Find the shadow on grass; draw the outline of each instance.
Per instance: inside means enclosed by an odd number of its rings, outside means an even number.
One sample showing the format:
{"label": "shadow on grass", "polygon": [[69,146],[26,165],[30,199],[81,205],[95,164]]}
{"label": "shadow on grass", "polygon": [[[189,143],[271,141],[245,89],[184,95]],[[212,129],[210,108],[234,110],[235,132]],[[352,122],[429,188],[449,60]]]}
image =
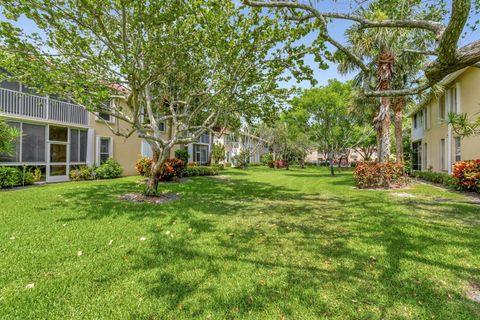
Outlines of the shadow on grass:
{"label": "shadow on grass", "polygon": [[[165,191],[182,193],[182,199],[160,206],[120,202],[116,196],[138,188],[132,181],[105,185],[85,185],[63,195],[68,201],[60,200],[51,204],[70,207],[76,213],[72,220],[113,218],[126,216],[130,219],[158,218],[186,223],[195,231],[168,238],[163,231],[152,227],[153,239],[150,249],[135,255],[135,270],[155,275],[141,280],[147,294],[167,304],[165,312],[173,316],[183,312],[192,317],[230,318],[260,315],[267,310],[282,313],[274,316],[298,317],[300,310],[321,317],[349,316],[360,319],[359,307],[367,312],[363,318],[399,318],[404,310],[398,306],[411,308],[417,316],[433,315],[437,318],[448,318],[454,313],[458,318],[473,319],[480,313],[480,307],[463,296],[440,285],[430,275],[452,275],[456,280],[480,276],[480,269],[472,263],[472,256],[479,260],[480,234],[473,231],[479,227],[478,206],[458,203],[439,203],[418,199],[392,200],[387,193],[353,192],[324,196],[321,190],[316,194],[304,194],[293,189],[264,182],[254,182],[243,178],[246,172],[229,170],[227,175],[235,175],[235,179],[227,180],[199,177],[186,184],[161,185]],[[351,186],[351,176],[346,174],[324,181],[325,188],[336,186]],[[311,173],[299,174],[281,173],[292,177],[311,178]],[[468,261],[457,257],[457,250],[470,254]],[[329,175],[320,174],[316,178],[321,179]]]}

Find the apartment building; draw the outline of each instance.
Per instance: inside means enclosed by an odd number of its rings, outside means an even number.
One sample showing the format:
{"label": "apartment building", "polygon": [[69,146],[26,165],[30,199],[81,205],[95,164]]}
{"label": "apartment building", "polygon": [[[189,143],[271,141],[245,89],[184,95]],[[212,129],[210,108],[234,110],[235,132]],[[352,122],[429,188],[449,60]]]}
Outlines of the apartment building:
{"label": "apartment building", "polygon": [[248,150],[250,154],[249,163],[260,163],[262,155],[268,153],[269,151],[268,145],[266,141],[256,136],[242,130],[236,132],[226,129],[218,129],[213,136],[212,145],[217,143],[225,146],[225,158],[223,163],[234,163],[233,158],[245,150]]}
{"label": "apartment building", "polygon": [[453,164],[457,161],[480,158],[480,136],[475,136],[464,138],[457,136],[450,125],[445,122],[450,112],[457,113],[466,113],[470,116],[480,116],[480,68],[474,67],[468,67],[446,77],[441,83],[444,88],[443,93],[438,96],[430,95],[409,114],[412,122],[411,138],[412,142],[412,162],[413,170],[428,170],[451,173]]}
{"label": "apartment building", "polygon": [[[123,168],[123,175],[135,175],[135,161],[142,156],[152,156],[152,151],[149,144],[135,134],[127,139],[113,134],[109,127],[124,131],[130,126],[123,121],[115,118],[106,113],[93,113],[74,103],[55,97],[41,95],[19,82],[2,81],[0,85],[0,118],[6,120],[8,124],[20,130],[21,136],[15,143],[15,149],[12,155],[0,154],[0,166],[30,166],[42,169],[47,182],[69,181],[69,171],[74,167],[82,165],[92,166],[101,164],[109,158],[118,161]],[[213,143],[220,141],[227,141],[225,136],[216,138],[210,133],[204,133],[197,142],[185,146],[189,152],[191,162],[197,162],[203,165],[208,164]],[[252,144],[249,139],[241,138],[240,148],[229,142],[227,148],[226,162],[230,162],[232,157],[244,146],[244,141],[253,149]],[[170,133],[165,122],[159,125],[167,138]],[[260,154],[252,152],[252,162],[260,162]],[[176,146],[171,152],[170,158],[174,156],[174,151],[183,146]]]}

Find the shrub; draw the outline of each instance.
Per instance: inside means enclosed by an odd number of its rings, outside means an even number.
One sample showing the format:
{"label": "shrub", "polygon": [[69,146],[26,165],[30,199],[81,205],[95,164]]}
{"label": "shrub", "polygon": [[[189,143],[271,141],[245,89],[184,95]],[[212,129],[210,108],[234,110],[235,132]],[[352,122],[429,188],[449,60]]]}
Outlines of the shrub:
{"label": "shrub", "polygon": [[33,184],[34,180],[34,176],[32,172],[25,167],[21,168],[9,167],[0,167],[0,188],[8,188],[23,185],[28,185]]}
{"label": "shrub", "polygon": [[182,173],[185,168],[185,162],[182,160],[174,158],[170,159],[167,159],[164,165],[164,169],[162,174],[160,178],[161,181],[170,181],[174,178],[178,178],[182,176]]}
{"label": "shrub", "polygon": [[247,168],[249,164],[250,152],[247,150],[241,150],[238,154],[233,157],[232,159],[234,166],[242,169],[246,169]]}
{"label": "shrub", "polygon": [[256,162],[254,163],[249,163],[249,166],[256,167],[262,166],[263,164],[264,163]]}
{"label": "shrub", "polygon": [[274,168],[275,166],[275,161],[273,160],[268,160],[266,163],[267,166],[271,168]]}
{"label": "shrub", "polygon": [[188,177],[197,176],[203,176],[216,175],[218,174],[218,170],[213,167],[207,166],[189,166],[184,169],[183,174],[183,175]]}
{"label": "shrub", "polygon": [[219,143],[215,143],[212,148],[211,157],[215,165],[216,164],[217,164],[225,159],[225,147],[224,145]]}
{"label": "shrub", "polygon": [[264,165],[267,165],[269,161],[273,161],[273,155],[270,153],[266,153],[261,155],[260,160]]}
{"label": "shrub", "polygon": [[42,172],[42,170],[38,168],[37,167],[34,171],[33,175],[34,179],[34,182],[37,182],[41,180],[43,175]]}
{"label": "shrub", "polygon": [[121,168],[120,164],[111,158],[108,159],[108,160],[94,170],[95,176],[96,178],[101,179],[110,179],[119,177],[122,173],[123,169]]}
{"label": "shrub", "polygon": [[407,179],[405,173],[403,164],[392,163],[390,162],[385,163],[369,162],[358,162],[355,168],[354,177],[358,188],[387,188],[404,185]]}
{"label": "shrub", "polygon": [[217,170],[224,170],[225,168],[226,167],[222,164],[215,164],[211,166],[213,168]]}
{"label": "shrub", "polygon": [[199,166],[198,162],[189,162],[187,166],[190,167],[195,167]]}
{"label": "shrub", "polygon": [[80,169],[76,168],[71,170],[70,169],[69,175],[70,179],[74,181],[80,181],[81,179],[81,173]]}
{"label": "shrub", "polygon": [[413,171],[412,174],[413,177],[419,178],[423,180],[430,181],[430,182],[444,185],[448,187],[455,187],[456,185],[456,181],[454,177],[448,174],[444,173],[435,172],[429,171]]}
{"label": "shrub", "polygon": [[225,163],[224,166],[227,167],[232,167],[232,164],[230,163]]}
{"label": "shrub", "polygon": [[151,172],[151,167],[153,163],[153,161],[151,158],[147,157],[142,157],[136,161],[135,168],[137,173],[141,175],[146,177],[150,176]]}
{"label": "shrub", "polygon": [[175,158],[182,160],[184,163],[188,163],[189,155],[188,150],[186,148],[182,148],[175,151]]}
{"label": "shrub", "polygon": [[85,180],[91,180],[95,179],[95,172],[93,167],[83,165],[79,167],[80,173],[80,177]]}
{"label": "shrub", "polygon": [[276,160],[274,164],[275,168],[287,168],[288,164],[289,163],[285,160]]}
{"label": "shrub", "polygon": [[456,182],[457,188],[462,190],[480,192],[480,159],[475,160],[460,161],[455,163],[453,167],[453,176]]}

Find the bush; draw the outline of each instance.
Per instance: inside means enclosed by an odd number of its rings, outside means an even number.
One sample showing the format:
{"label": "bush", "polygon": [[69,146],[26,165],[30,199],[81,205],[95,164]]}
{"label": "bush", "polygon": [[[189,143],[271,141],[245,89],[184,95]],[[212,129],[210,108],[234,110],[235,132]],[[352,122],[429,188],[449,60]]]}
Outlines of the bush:
{"label": "bush", "polygon": [[249,164],[250,152],[247,150],[241,150],[238,154],[233,157],[232,159],[234,166],[242,169],[246,169],[247,168]]}
{"label": "bush", "polygon": [[119,177],[122,174],[123,170],[118,162],[117,162],[111,158],[109,158],[106,162],[101,165],[94,170],[95,176],[96,178],[101,179],[110,179]]}
{"label": "bush", "polygon": [[275,166],[275,161],[272,160],[268,160],[266,163],[267,166],[271,168],[274,168]]}
{"label": "bush", "polygon": [[273,161],[273,155],[270,153],[264,153],[266,154],[262,154],[260,158],[261,163],[265,164],[266,166],[269,161]]}
{"label": "bush", "polygon": [[215,164],[211,165],[211,167],[217,170],[224,170],[225,168],[226,167],[222,164]]}
{"label": "bush", "polygon": [[34,171],[33,175],[34,179],[34,182],[37,182],[41,180],[43,175],[42,172],[42,170],[38,168],[37,167]]}
{"label": "bush", "polygon": [[184,161],[180,159],[173,158],[171,159],[167,159],[164,165],[164,168],[162,176],[160,178],[161,181],[170,181],[174,178],[180,178],[182,175],[183,171],[185,168],[185,163]]}
{"label": "bush", "polygon": [[472,191],[480,193],[480,159],[475,160],[460,161],[455,163],[453,167],[453,177],[455,180],[457,188],[461,190]]}
{"label": "bush", "polygon": [[225,147],[224,145],[219,143],[215,143],[212,148],[211,155],[211,159],[213,160],[214,164],[218,164],[220,161],[224,161],[225,159]]}
{"label": "bush", "polygon": [[275,168],[287,168],[288,166],[288,162],[285,160],[276,160],[274,164]]}
{"label": "bush", "polygon": [[226,163],[225,162],[224,167],[228,167],[228,168],[232,167],[232,164],[230,163]]}
{"label": "bush", "polygon": [[70,179],[74,181],[80,181],[81,179],[81,173],[80,169],[77,168],[75,169],[70,170],[69,175]]}
{"label": "bush", "polygon": [[83,165],[79,167],[80,173],[80,177],[85,180],[91,180],[95,179],[95,172],[93,167]]}
{"label": "bush", "polygon": [[190,167],[195,167],[199,166],[198,162],[189,162],[187,166]]}
{"label": "bush", "polygon": [[6,188],[13,187],[21,184],[21,175],[20,171],[16,168],[12,167],[0,167],[0,187],[2,188]]}
{"label": "bush", "polygon": [[412,176],[420,179],[425,180],[430,182],[444,185],[448,187],[454,187],[456,186],[456,182],[455,178],[448,174],[444,173],[435,172],[429,171],[412,171]]}
{"label": "bush", "polygon": [[405,174],[404,167],[402,164],[393,163],[389,162],[385,163],[369,162],[358,162],[355,168],[354,177],[358,188],[388,188],[402,185],[406,183],[407,178]]}
{"label": "bush", "polygon": [[175,158],[182,160],[184,163],[188,163],[189,155],[188,150],[186,148],[182,148],[175,151]]}
{"label": "bush", "polygon": [[189,166],[184,169],[183,174],[183,175],[188,177],[197,176],[201,176],[218,175],[218,170],[213,167],[207,166]]}
{"label": "bush", "polygon": [[147,157],[142,157],[136,161],[135,168],[137,173],[140,175],[147,177],[149,177],[151,173],[151,167],[153,163],[153,161],[151,158]]}
{"label": "bush", "polygon": [[9,188],[17,186],[28,185],[33,184],[34,180],[34,174],[29,170],[25,167],[21,168],[11,167],[0,167],[0,188]]}

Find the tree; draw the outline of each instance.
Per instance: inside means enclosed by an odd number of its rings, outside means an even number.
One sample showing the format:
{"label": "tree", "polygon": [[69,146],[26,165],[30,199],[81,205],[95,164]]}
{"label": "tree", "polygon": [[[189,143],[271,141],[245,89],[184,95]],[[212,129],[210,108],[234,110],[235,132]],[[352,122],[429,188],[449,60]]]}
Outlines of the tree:
{"label": "tree", "polygon": [[310,116],[308,121],[312,135],[315,139],[316,145],[329,157],[331,176],[335,175],[334,170],[334,161],[339,154],[342,158],[346,151],[359,145],[363,140],[367,138],[367,131],[359,135],[354,132],[359,129],[359,123],[352,112],[353,91],[351,82],[343,83],[337,80],[329,80],[328,85],[302,91],[301,95],[291,101],[294,108],[305,110]]}
{"label": "tree", "polygon": [[9,155],[13,152],[13,148],[15,140],[20,136],[20,132],[17,129],[10,126],[4,121],[0,118],[0,155],[4,154],[5,155]]}
{"label": "tree", "polygon": [[[413,43],[419,48],[426,49],[429,43],[429,38],[413,29],[365,29],[355,25],[346,30],[349,44],[347,48],[368,63],[369,69],[376,71],[378,79],[378,90],[400,89],[415,78],[426,59],[422,56],[416,55],[410,52],[404,52],[403,48]],[[405,96],[389,97],[390,96],[381,97],[380,109],[373,122],[378,134],[378,158],[381,162],[388,161],[390,157],[390,125],[391,121],[390,110],[394,113],[396,161],[403,164],[403,152],[402,148],[403,138],[403,113],[407,100]],[[359,13],[365,18],[384,17],[399,19],[404,19],[412,14],[413,3],[408,1],[399,1],[393,9],[390,4],[382,1],[375,1],[370,3],[369,8]],[[336,59],[339,63],[339,72],[347,73],[353,70],[361,71],[356,77],[356,83],[358,87],[363,87],[364,74],[355,62],[339,50],[336,55]]]}
{"label": "tree", "polygon": [[[272,0],[258,1],[244,0],[245,3],[253,7],[273,8],[283,13],[285,18],[309,29],[313,26],[318,32],[318,36],[312,43],[311,50],[322,51],[326,49],[324,42],[328,42],[349,57],[363,72],[364,93],[369,96],[382,97],[412,95],[423,92],[439,82],[446,76],[465,67],[474,65],[480,62],[480,41],[475,41],[459,48],[459,39],[468,28],[474,31],[480,22],[474,18],[480,11],[480,0],[462,0],[452,0],[450,10],[444,10],[447,4],[446,0],[437,1],[432,4],[428,1],[411,1],[412,9],[411,14],[404,18],[392,18],[382,15],[371,17],[365,17],[360,14],[364,9],[364,5],[369,5],[372,1],[362,1],[349,12],[331,12],[325,3],[325,8],[315,5],[316,1],[308,1]],[[418,47],[414,43],[404,44],[403,51],[429,57],[429,61],[422,69],[421,75],[414,81],[407,83],[400,89],[388,88],[383,77],[375,79],[376,75],[364,60],[328,32],[328,25],[337,20],[347,20],[355,24],[360,28],[381,30],[386,28],[397,29],[411,29],[420,31],[426,37],[435,39],[428,48]],[[390,7],[392,11],[398,10],[398,1],[394,0],[381,1]],[[386,55],[382,60],[385,66],[388,60]]]}
{"label": "tree", "polygon": [[[241,115],[247,118],[269,115],[279,100],[284,98],[287,91],[278,87],[278,80],[285,79],[284,72],[287,68],[299,76],[303,73],[304,67],[296,62],[302,53],[289,45],[304,34],[273,16],[265,16],[258,10],[245,10],[228,1],[203,0],[187,1],[165,0],[141,1],[93,1],[4,0],[3,4],[5,17],[13,21],[21,15],[33,21],[45,35],[28,34],[11,21],[0,23],[0,66],[7,70],[17,80],[23,81],[43,92],[59,95],[83,106],[91,111],[107,113],[129,125],[125,131],[105,123],[117,135],[127,137],[136,134],[147,141],[153,150],[153,163],[146,190],[146,195],[157,195],[158,180],[164,169],[164,164],[174,146],[196,141],[203,132],[212,130],[218,123],[224,124]],[[159,127],[165,121],[171,133],[166,138]],[[113,100],[112,104],[104,103]]]}
{"label": "tree", "polygon": [[454,132],[459,136],[463,138],[478,135],[480,135],[480,116],[473,118],[468,115],[469,114],[463,113],[458,114],[456,113],[449,113],[447,120],[446,119],[447,124],[451,125]]}
{"label": "tree", "polygon": [[219,143],[215,143],[212,148],[211,157],[215,164],[217,164],[225,159],[225,147],[224,145]]}

